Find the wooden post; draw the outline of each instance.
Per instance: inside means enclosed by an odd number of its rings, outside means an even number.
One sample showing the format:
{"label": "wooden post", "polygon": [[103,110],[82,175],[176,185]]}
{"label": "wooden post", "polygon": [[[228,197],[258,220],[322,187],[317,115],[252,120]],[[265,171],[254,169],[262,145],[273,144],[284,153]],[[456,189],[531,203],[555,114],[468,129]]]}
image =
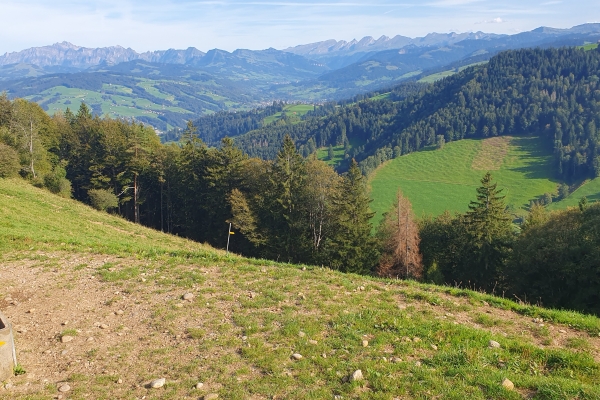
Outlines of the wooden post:
{"label": "wooden post", "polygon": [[226,252],[227,256],[229,253],[228,249],[229,247],[231,232],[232,223],[230,222],[228,231],[228,235],[226,251],[227,253]]}

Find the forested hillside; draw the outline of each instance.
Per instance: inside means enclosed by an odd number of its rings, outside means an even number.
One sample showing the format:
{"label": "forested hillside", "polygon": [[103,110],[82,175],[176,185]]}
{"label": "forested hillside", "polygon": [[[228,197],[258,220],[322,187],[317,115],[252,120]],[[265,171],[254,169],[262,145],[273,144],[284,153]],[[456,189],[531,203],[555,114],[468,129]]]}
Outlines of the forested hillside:
{"label": "forested hillside", "polygon": [[[437,143],[471,137],[491,137],[512,132],[535,135],[554,146],[556,168],[566,180],[598,173],[598,70],[600,51],[567,49],[507,52],[494,59],[489,65],[470,69],[429,87],[400,87],[385,97],[392,100],[371,99],[339,107],[330,105],[314,110],[306,122],[289,123],[283,118],[262,128],[264,146],[252,145],[273,159],[251,158],[226,137],[219,148],[209,147],[196,137],[197,128],[190,121],[180,143],[162,144],[151,128],[134,122],[95,117],[84,103],[75,114],[69,110],[50,117],[36,104],[20,99],[12,101],[0,95],[0,178],[19,175],[36,185],[153,228],[224,248],[232,222],[234,231],[231,250],[245,255],[324,266],[341,271],[416,279],[487,290],[567,308],[599,313],[597,267],[600,257],[599,204],[588,204],[584,197],[576,209],[548,214],[542,205],[534,204],[520,226],[514,225],[515,217],[507,206],[502,189],[488,172],[472,192],[467,213],[417,220],[406,197],[398,193],[397,202],[378,227],[373,227],[366,180],[352,156],[362,157],[363,169],[371,168],[370,162],[386,159],[366,158],[372,148],[383,145],[375,154],[397,156]],[[346,146],[348,172],[342,175],[316,157],[311,148],[333,143]],[[320,131],[299,147],[287,133],[308,134],[307,126]],[[254,133],[238,136],[241,145],[258,136]],[[400,100],[409,90],[421,90],[419,94]],[[270,141],[274,135],[284,135],[279,146]]]}
{"label": "forested hillside", "polygon": [[488,64],[469,68],[455,75],[437,82],[417,94],[399,102],[392,99],[365,101],[350,105],[323,119],[293,126],[269,126],[235,139],[240,147],[251,154],[269,158],[279,146],[284,135],[288,134],[301,145],[312,148],[313,142],[317,147],[341,144],[347,142],[356,144],[347,148],[347,158],[356,157],[364,173],[368,174],[384,161],[439,143],[468,138],[483,138],[504,135],[540,135],[553,144],[556,156],[555,165],[558,175],[567,181],[600,174],[599,144],[600,72],[600,49],[590,50],[564,48],[509,51],[492,58]]}

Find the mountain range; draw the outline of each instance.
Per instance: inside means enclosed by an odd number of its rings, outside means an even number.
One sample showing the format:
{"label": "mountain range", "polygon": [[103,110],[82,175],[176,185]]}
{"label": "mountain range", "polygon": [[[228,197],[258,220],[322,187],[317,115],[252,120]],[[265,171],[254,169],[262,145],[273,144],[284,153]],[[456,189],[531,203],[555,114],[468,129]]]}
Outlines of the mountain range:
{"label": "mountain range", "polygon": [[527,47],[556,47],[581,45],[600,41],[600,24],[584,24],[568,29],[559,29],[544,27],[514,35],[500,35],[481,32],[469,33],[432,33],[418,39],[403,36],[372,38],[348,41],[329,40],[282,49],[251,50],[239,49],[232,52],[216,49],[204,52],[193,47],[183,50],[171,49],[139,53],[132,49],[119,46],[88,48],[65,42],[0,55],[0,91],[6,91],[10,97],[24,97],[38,102],[49,112],[74,108],[81,101],[88,103],[97,114],[118,117],[133,117],[163,130],[185,125],[186,119],[221,110],[248,109],[279,100],[317,103],[348,98],[358,94],[389,87],[406,80],[418,80],[442,72],[442,77],[464,66],[486,61],[501,51]]}

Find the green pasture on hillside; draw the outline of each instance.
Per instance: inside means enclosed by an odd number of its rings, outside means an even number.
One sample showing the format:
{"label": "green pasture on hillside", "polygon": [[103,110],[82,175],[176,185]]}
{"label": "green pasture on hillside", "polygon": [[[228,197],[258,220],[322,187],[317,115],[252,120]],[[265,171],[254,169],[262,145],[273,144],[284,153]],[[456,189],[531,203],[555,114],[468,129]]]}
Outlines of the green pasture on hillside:
{"label": "green pasture on hillside", "polygon": [[301,117],[310,111],[314,111],[314,105],[310,104],[295,104],[293,105],[289,105],[285,106],[283,112],[279,112],[270,116],[266,117],[262,122],[266,125],[281,119],[284,111],[287,116],[292,118],[297,117],[299,123]]}
{"label": "green pasture on hillside", "polygon": [[600,177],[592,180],[587,180],[584,182],[566,198],[558,202],[554,202],[547,207],[551,210],[562,209],[569,207],[577,207],[580,201],[584,196],[589,202],[600,201]]}
{"label": "green pasture on hillside", "polygon": [[[538,199],[545,193],[555,193],[559,182],[555,179],[552,161],[552,151],[546,147],[542,139],[534,137],[514,137],[503,150],[484,144],[484,140],[464,140],[448,143],[441,149],[430,148],[394,159],[389,161],[376,170],[370,178],[372,208],[376,213],[375,221],[379,221],[383,213],[389,209],[394,201],[397,190],[400,188],[412,203],[415,214],[419,216],[430,214],[438,215],[447,210],[454,212],[465,212],[468,208],[469,202],[475,199],[476,191],[482,177],[489,169],[494,179],[505,195],[507,204],[513,207],[516,213],[522,213],[532,200]],[[487,157],[496,158],[495,162]],[[474,161],[477,165],[475,170]]]}

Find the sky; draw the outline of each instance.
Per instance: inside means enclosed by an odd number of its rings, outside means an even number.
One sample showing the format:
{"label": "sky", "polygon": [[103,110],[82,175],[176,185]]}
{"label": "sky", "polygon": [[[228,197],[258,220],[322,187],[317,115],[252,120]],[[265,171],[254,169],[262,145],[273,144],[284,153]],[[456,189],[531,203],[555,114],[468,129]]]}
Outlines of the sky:
{"label": "sky", "polygon": [[403,35],[411,37],[423,36],[432,32],[444,33],[477,31],[512,34],[543,26],[566,28],[589,22],[600,22],[600,1],[596,0],[316,0],[250,0],[86,0],[0,0],[0,54],[66,41],[85,47],[103,47],[117,45],[141,51],[194,47],[203,51],[218,48],[230,51],[240,48],[257,50],[271,47],[281,49],[297,45],[331,39],[350,41],[355,38]]}

